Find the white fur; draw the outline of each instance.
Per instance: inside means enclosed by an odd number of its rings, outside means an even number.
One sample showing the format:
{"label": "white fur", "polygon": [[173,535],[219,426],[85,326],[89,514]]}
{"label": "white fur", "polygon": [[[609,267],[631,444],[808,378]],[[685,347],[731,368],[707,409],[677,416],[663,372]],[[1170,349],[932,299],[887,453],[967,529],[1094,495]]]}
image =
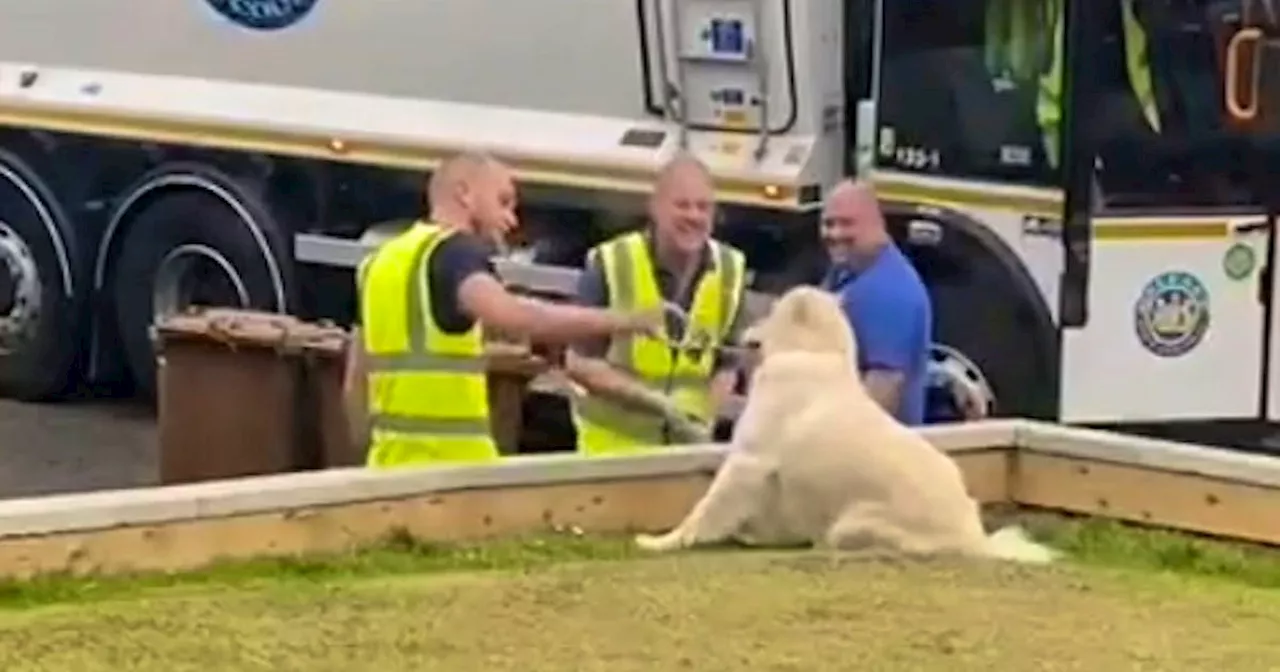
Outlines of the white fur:
{"label": "white fur", "polygon": [[968,494],[956,462],[888,414],[869,396],[856,372],[856,341],[833,296],[806,286],[790,291],[777,301],[768,315],[748,331],[747,338],[758,342],[761,360],[752,377],[747,404],[734,430],[730,452],[705,495],[676,528],[661,536],[641,535],[635,540],[643,549],[666,551],[731,540],[761,546],[814,545],[849,550],[884,550],[909,554],[955,553],[1028,562],[1050,562],[1057,553],[1028,539],[1020,528],[1010,526],[988,537],[982,527],[979,506]]}

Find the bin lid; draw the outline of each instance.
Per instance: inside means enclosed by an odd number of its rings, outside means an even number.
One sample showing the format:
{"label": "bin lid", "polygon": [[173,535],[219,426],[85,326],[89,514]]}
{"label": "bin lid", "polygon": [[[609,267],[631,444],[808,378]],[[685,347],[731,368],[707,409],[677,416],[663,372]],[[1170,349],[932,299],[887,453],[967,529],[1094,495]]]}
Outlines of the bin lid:
{"label": "bin lid", "polygon": [[232,347],[251,347],[277,350],[286,353],[312,353],[324,356],[342,356],[350,336],[345,329],[334,324],[306,322],[294,316],[255,310],[224,308],[196,308],[187,312],[166,317],[155,325],[153,337],[161,349],[175,341],[201,341],[219,343]]}

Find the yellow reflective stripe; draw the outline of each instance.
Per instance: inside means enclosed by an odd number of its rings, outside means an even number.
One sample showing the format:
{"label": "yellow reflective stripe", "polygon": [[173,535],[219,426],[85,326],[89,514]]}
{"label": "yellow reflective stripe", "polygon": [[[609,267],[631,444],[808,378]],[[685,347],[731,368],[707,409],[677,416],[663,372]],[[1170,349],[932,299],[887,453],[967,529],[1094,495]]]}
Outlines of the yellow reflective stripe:
{"label": "yellow reflective stripe", "polygon": [[441,352],[442,337],[431,315],[427,278],[430,256],[453,231],[419,222],[410,230],[381,246],[359,269],[358,281],[367,319],[365,347],[369,362],[370,416],[373,439],[368,462],[372,466],[400,466],[436,461],[472,461],[497,455],[489,426],[486,369],[478,327],[455,339],[454,348],[466,348],[461,352]]}
{"label": "yellow reflective stripe", "polygon": [[368,376],[371,401],[370,412],[427,417],[464,417],[487,418],[488,400],[487,378],[484,373],[465,373],[435,370],[405,370],[401,371],[374,371]]}
{"label": "yellow reflective stripe", "polygon": [[442,435],[454,436],[461,435],[473,435],[482,436],[487,439],[490,435],[490,427],[487,419],[471,418],[437,418],[377,413],[370,418],[372,429],[405,434]]}
{"label": "yellow reflective stripe", "polygon": [[399,354],[384,354],[368,355],[369,371],[390,372],[433,371],[463,373],[486,373],[486,365],[483,358],[460,355],[443,355],[421,352],[411,352]]}
{"label": "yellow reflective stripe", "polygon": [[731,328],[735,322],[740,305],[745,275],[745,260],[741,253],[728,246],[716,243],[716,248],[721,281],[720,312],[721,327],[720,334],[722,341],[727,340]]}
{"label": "yellow reflective stripe", "polygon": [[[371,322],[368,312],[370,302],[366,300],[366,294],[365,289],[367,282],[370,268],[373,264],[373,260],[377,256],[378,250],[374,250],[362,259],[357,269],[356,278],[357,289],[356,296],[358,306],[357,315],[361,324],[370,326]],[[362,343],[362,345],[367,352],[368,348]]]}
{"label": "yellow reflective stripe", "polygon": [[440,240],[447,236],[437,227],[433,227],[415,252],[411,266],[408,292],[406,292],[409,337],[409,353],[424,354],[428,351],[426,332],[428,316],[424,302],[427,293],[424,286],[427,269],[426,264],[429,254]]}
{"label": "yellow reflective stripe", "polygon": [[[732,325],[740,304],[745,273],[745,261],[741,253],[731,247],[712,241],[717,264],[702,279],[695,292],[694,309],[689,312],[694,324],[686,326],[709,328],[723,341]],[[598,247],[609,288],[611,305],[624,310],[642,309],[637,282],[644,282],[643,271],[647,258],[643,236],[634,232]],[[634,336],[626,335],[613,338],[610,359],[618,367],[634,372],[640,371],[636,357]],[[706,284],[714,273],[719,275],[718,314],[712,316],[702,315],[704,306],[698,299],[711,288]],[[691,362],[698,369],[704,369],[703,362]],[[689,329],[684,336],[689,338]],[[669,349],[663,344],[664,351]]]}
{"label": "yellow reflective stripe", "polygon": [[[361,285],[367,302],[392,301],[379,316],[381,329],[366,329],[366,346],[374,343],[375,332],[381,333],[382,347],[365,347],[369,358],[372,387],[384,389],[385,394],[379,394],[370,400],[387,402],[390,398],[420,397],[422,393],[439,393],[441,384],[448,388],[457,388],[457,374],[476,374],[477,380],[465,384],[472,388],[477,383],[483,389],[485,365],[482,346],[475,342],[471,353],[440,353],[430,328],[431,320],[429,303],[424,280],[431,253],[452,232],[420,223],[408,232],[379,248],[377,261],[389,265],[379,272],[389,275],[371,285],[369,281],[382,276],[370,275]],[[375,296],[374,292],[389,292],[393,287],[398,289],[399,301],[388,294]],[[467,401],[452,393],[443,403]],[[421,374],[425,385],[413,384],[413,374]],[[421,401],[405,398],[404,402],[421,407]],[[402,329],[403,338],[393,338],[395,329]],[[402,301],[401,311],[387,310]],[[399,374],[396,379],[388,378],[392,373]],[[397,275],[396,282],[392,282],[391,274]],[[483,407],[476,415],[484,416]],[[395,345],[387,349],[388,340]]]}
{"label": "yellow reflective stripe", "polygon": [[[1049,162],[1053,166],[1059,166],[1060,123],[1062,118],[1063,56],[1064,5],[1057,0],[1044,0],[1051,8],[1053,39],[1050,66],[1041,78],[1037,93],[1036,112]],[[1161,121],[1153,90],[1146,32],[1136,16],[1133,0],[1121,0],[1123,40],[1127,79],[1145,119],[1155,132],[1161,131]]]}
{"label": "yellow reflective stripe", "polygon": [[[608,360],[611,365],[627,373],[650,389],[670,395],[676,406],[685,412],[707,420],[710,416],[710,401],[706,390],[714,358],[710,350],[724,341],[740,307],[746,272],[745,257],[733,247],[711,241],[712,264],[699,280],[689,312],[690,322],[682,340],[688,344],[708,347],[708,352],[696,358],[674,351],[671,344],[665,340],[642,337],[616,337],[611,339]],[[589,455],[630,452],[639,447],[662,444],[667,436],[667,423],[660,417],[605,400],[589,398],[575,402],[574,414],[579,433],[580,450]],[[657,307],[663,302],[651,254],[642,234],[632,233],[614,239],[594,249],[606,279],[610,305],[616,308],[632,310]],[[710,341],[697,344],[696,338]]]}
{"label": "yellow reflective stripe", "polygon": [[378,253],[380,248],[367,254],[360,262],[357,269],[357,286],[358,290],[363,290],[372,264]]}
{"label": "yellow reflective stripe", "polygon": [[1134,6],[1134,0],[1122,0],[1121,4],[1124,38],[1126,69],[1130,85],[1142,111],[1145,119],[1152,129],[1158,133],[1161,129],[1160,116],[1155,97],[1150,68],[1149,45],[1145,29],[1137,19]]}
{"label": "yellow reflective stripe", "polygon": [[426,327],[424,323],[428,314],[423,311],[421,300],[425,293],[420,285],[414,285],[415,278],[424,279],[428,260],[438,242],[444,240],[451,232],[418,221],[411,228],[380,246],[366,271],[367,276],[362,291],[364,302],[374,308],[365,312],[370,323],[380,325],[377,338],[369,340],[369,353],[398,353],[420,351],[425,348]]}
{"label": "yellow reflective stripe", "polygon": [[[426,287],[427,263],[430,253],[453,233],[438,227],[427,227],[427,232],[414,252],[410,266],[411,277],[406,297],[405,311],[409,335],[408,352],[391,354],[368,352],[372,370],[408,371],[413,370],[433,370],[451,372],[480,372],[486,370],[483,357],[467,354],[439,354],[431,350],[439,350],[437,341],[445,334],[432,334],[429,347],[428,331],[438,331],[430,328],[434,321],[429,319],[430,302],[429,293]],[[362,276],[359,281],[362,294],[368,263],[361,266]],[[457,338],[466,339],[467,334]],[[372,256],[366,260],[372,262]]]}
{"label": "yellow reflective stripe", "polygon": [[[631,248],[629,244],[631,239],[638,238],[638,234],[630,234],[605,244],[602,248],[602,260],[609,286],[611,304],[614,308],[622,310],[637,310],[637,289],[635,285],[636,270]],[[630,333],[612,337],[609,358],[610,362],[624,369],[634,371],[637,367],[634,350],[635,336]]]}
{"label": "yellow reflective stripe", "polygon": [[650,253],[650,247],[645,236],[639,233],[633,233],[619,240],[620,250],[627,255],[630,262],[630,273],[619,272],[622,277],[632,283],[631,293],[634,298],[634,308],[641,308],[661,306],[664,300],[659,283],[657,282],[658,272],[656,261]]}
{"label": "yellow reflective stripe", "polygon": [[1061,4],[1052,0],[1047,0],[1052,9],[1049,14],[1052,22],[1052,40],[1050,64],[1048,70],[1041,76],[1037,90],[1036,115],[1043,135],[1042,142],[1050,165],[1056,167],[1059,163],[1059,138],[1062,113],[1061,106],[1061,92],[1063,80],[1063,29],[1064,17]]}
{"label": "yellow reflective stripe", "polygon": [[423,436],[415,434],[406,434],[374,429],[373,442],[366,462],[367,466],[377,469],[391,469],[436,466],[442,464],[469,464],[493,462],[502,459],[489,437],[476,435],[437,435]]}
{"label": "yellow reflective stripe", "polygon": [[681,342],[685,344],[708,346],[719,340],[723,321],[722,274],[719,267],[720,261],[718,252],[712,251],[713,259],[694,287],[691,302],[687,310],[688,320]]}

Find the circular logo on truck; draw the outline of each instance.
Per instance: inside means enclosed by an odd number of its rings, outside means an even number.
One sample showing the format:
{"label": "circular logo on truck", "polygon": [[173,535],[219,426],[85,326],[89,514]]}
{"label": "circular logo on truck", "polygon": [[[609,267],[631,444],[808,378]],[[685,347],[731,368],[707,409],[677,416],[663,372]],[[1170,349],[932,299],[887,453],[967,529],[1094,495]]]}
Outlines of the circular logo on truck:
{"label": "circular logo on truck", "polygon": [[1239,281],[1247,278],[1253,271],[1256,265],[1256,255],[1252,247],[1244,243],[1237,243],[1226,251],[1223,261],[1223,269],[1228,278]]}
{"label": "circular logo on truck", "polygon": [[1192,351],[1202,340],[1210,324],[1209,298],[1208,291],[1199,279],[1187,272],[1174,271],[1163,273],[1150,280],[1144,287],[1135,306],[1134,315],[1135,332],[1145,349],[1160,357],[1177,357]]}
{"label": "circular logo on truck", "polygon": [[222,16],[237,24],[250,29],[267,31],[283,29],[296,24],[311,12],[319,0],[204,0]]}

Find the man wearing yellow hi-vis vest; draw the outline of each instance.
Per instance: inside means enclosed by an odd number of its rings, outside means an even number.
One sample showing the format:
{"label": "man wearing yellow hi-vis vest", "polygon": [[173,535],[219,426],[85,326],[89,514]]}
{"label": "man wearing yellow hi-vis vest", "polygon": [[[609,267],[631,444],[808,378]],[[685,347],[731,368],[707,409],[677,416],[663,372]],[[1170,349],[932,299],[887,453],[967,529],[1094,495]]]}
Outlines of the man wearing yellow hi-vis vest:
{"label": "man wearing yellow hi-vis vest", "polygon": [[500,457],[491,434],[482,326],[538,340],[561,340],[646,332],[655,328],[660,315],[559,305],[511,295],[495,276],[490,257],[505,235],[516,226],[516,192],[510,171],[498,161],[482,155],[465,155],[449,160],[434,173],[429,186],[430,216],[381,246],[361,263],[357,273],[361,318],[349,352],[347,383],[348,415],[355,429],[355,439],[369,438],[368,466],[387,468],[490,461]]}
{"label": "man wearing yellow hi-vis vest", "polygon": [[[733,362],[722,356],[715,346],[736,340],[741,321],[746,269],[743,253],[709,237],[715,212],[710,172],[696,159],[684,154],[670,162],[660,173],[649,206],[651,225],[646,231],[623,234],[592,249],[579,286],[579,300],[586,305],[605,305],[624,310],[648,310],[672,304],[686,314],[688,322],[668,314],[661,337],[627,336],[576,344],[568,357],[570,373],[591,394],[576,401],[574,408],[579,451],[587,455],[624,454],[674,442],[673,421],[689,419],[697,426],[712,427],[719,409],[732,393],[736,375]],[[642,387],[667,402],[663,406],[682,416],[654,413],[653,405],[627,405],[636,395],[625,390]]]}
{"label": "man wearing yellow hi-vis vest", "polygon": [[[1046,153],[1051,165],[1059,165],[1062,104],[1064,22],[1064,0],[988,0],[986,17],[985,58],[988,69],[994,76],[1005,77],[1017,84],[1036,86],[1036,119],[1041,130]],[[1118,4],[1124,75],[1145,123],[1153,132],[1160,133],[1161,121],[1152,80],[1148,36],[1135,11],[1135,0],[1105,0]]]}

